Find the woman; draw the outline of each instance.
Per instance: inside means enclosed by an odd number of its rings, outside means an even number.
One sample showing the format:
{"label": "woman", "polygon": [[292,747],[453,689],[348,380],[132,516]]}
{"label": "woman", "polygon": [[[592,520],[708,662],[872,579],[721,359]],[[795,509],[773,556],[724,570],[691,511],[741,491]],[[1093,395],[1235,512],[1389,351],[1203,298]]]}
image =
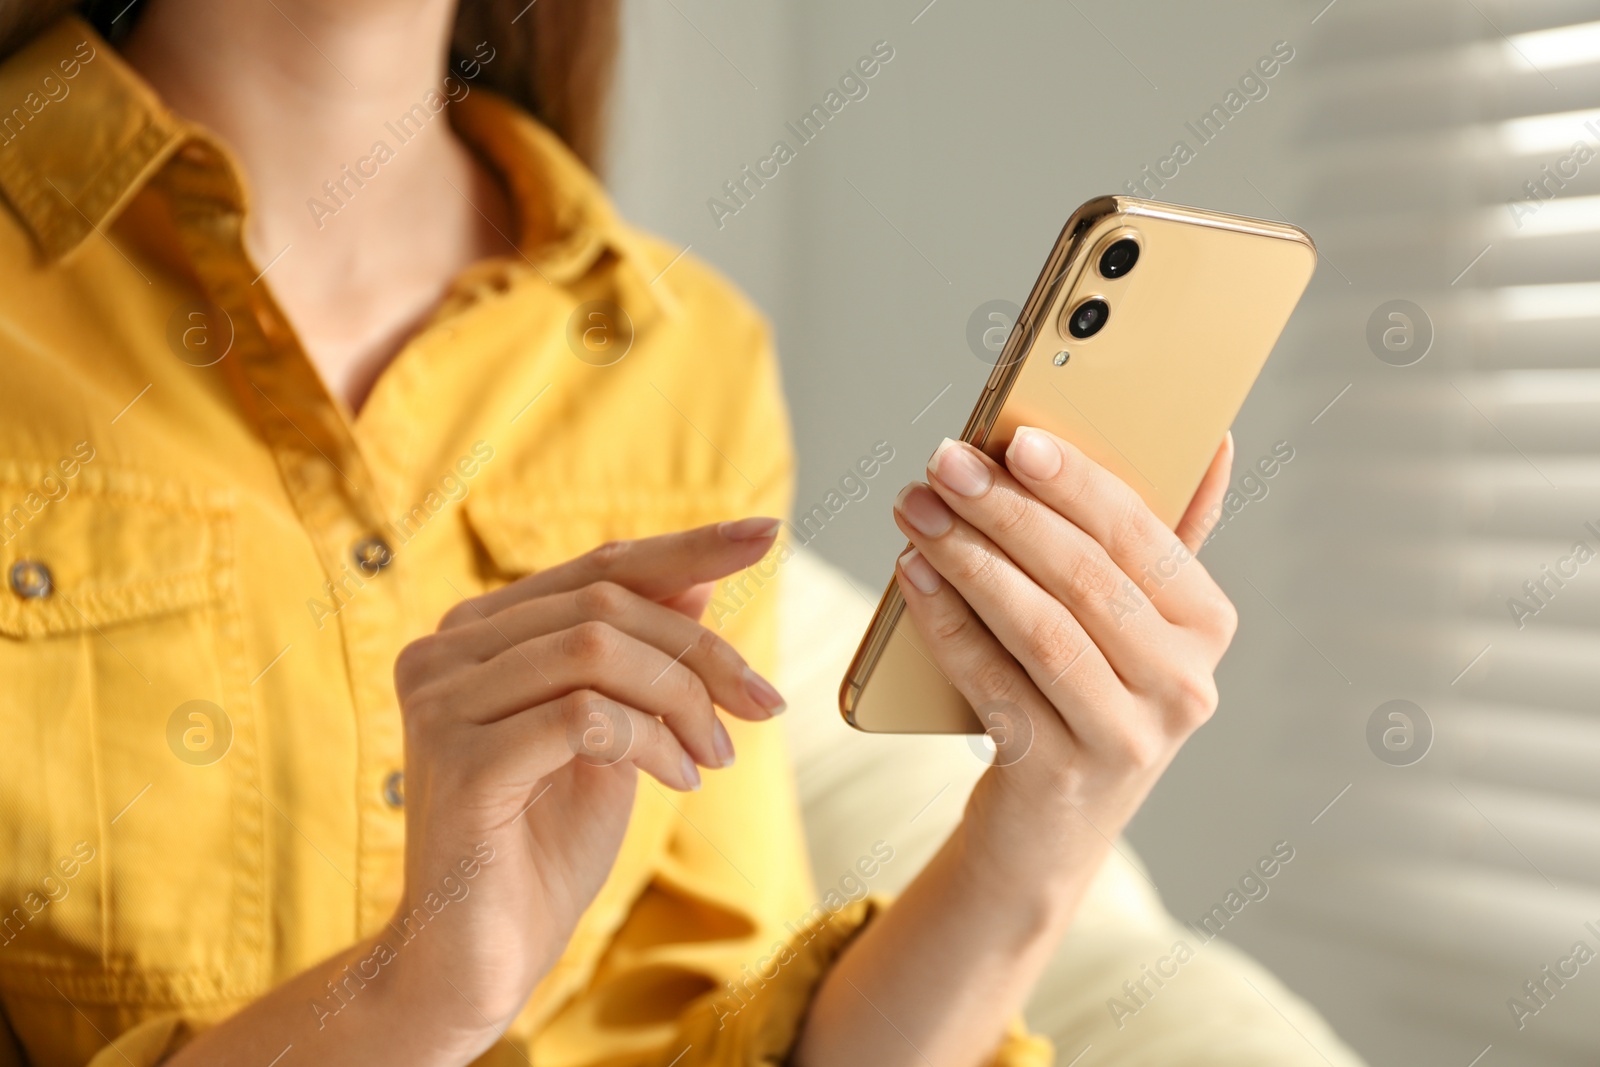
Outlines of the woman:
{"label": "woman", "polygon": [[[5,501],[3,828],[0,1062],[46,1064],[1045,1064],[1048,1046],[1009,1025],[1114,839],[1187,736],[1215,709],[1212,673],[1234,630],[1234,610],[1192,555],[1228,477],[1225,443],[1175,539],[1121,482],[1048,433],[1020,433],[1003,469],[967,446],[947,443],[895,507],[913,547],[898,564],[910,611],[942,671],[973,701],[1015,704],[1035,731],[1029,757],[987,772],[950,841],[895,904],[814,905],[776,715],[783,700],[762,676],[775,655],[768,588],[711,630],[698,622],[716,583],[772,552],[791,484],[786,422],[763,321],[710,270],[617,221],[592,175],[614,22],[609,4],[433,0],[276,0],[269,4],[120,0],[73,17],[65,4],[0,6],[7,58],[0,70],[0,326],[5,340],[0,455]],[[1158,588],[1137,579],[1176,551],[1187,563]]]}

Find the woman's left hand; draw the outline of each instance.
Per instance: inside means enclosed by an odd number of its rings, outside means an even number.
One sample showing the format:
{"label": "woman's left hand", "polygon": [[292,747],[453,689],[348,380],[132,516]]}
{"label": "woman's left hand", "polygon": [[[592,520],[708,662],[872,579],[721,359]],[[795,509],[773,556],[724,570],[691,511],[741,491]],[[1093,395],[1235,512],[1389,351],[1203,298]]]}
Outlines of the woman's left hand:
{"label": "woman's left hand", "polygon": [[913,543],[896,571],[909,612],[938,667],[977,710],[999,749],[967,812],[966,838],[1003,882],[1057,883],[1064,877],[1081,889],[1184,741],[1214,713],[1218,697],[1212,674],[1236,630],[1236,610],[1195,557],[1227,486],[1232,457],[1231,435],[1224,440],[1175,535],[1129,486],[1072,445],[1044,431],[1024,427],[1009,446],[1004,469],[971,445],[946,440],[929,464],[929,483],[909,485],[896,502],[896,521]]}

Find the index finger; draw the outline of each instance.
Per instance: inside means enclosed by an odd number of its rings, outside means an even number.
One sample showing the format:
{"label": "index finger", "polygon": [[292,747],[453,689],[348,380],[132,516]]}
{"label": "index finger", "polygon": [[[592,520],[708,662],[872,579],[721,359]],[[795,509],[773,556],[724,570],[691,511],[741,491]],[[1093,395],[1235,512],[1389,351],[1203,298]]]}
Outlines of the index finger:
{"label": "index finger", "polygon": [[575,590],[602,581],[614,582],[650,600],[661,601],[683,594],[695,586],[730,575],[757,562],[767,552],[782,522],[775,518],[753,517],[635,540],[608,542],[574,559],[520,579],[504,587],[462,602],[446,613],[438,629],[445,630],[489,616],[525,600]]}

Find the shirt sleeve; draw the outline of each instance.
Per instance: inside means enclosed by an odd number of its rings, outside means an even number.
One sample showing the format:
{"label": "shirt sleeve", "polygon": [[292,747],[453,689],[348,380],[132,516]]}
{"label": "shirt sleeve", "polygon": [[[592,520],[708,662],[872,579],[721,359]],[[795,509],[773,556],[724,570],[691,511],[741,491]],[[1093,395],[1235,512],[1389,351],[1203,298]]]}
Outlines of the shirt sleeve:
{"label": "shirt sleeve", "polygon": [[[98,1051],[88,1062],[87,1067],[156,1067],[178,1051],[181,1046],[193,1038],[194,1033],[185,1019],[177,1015],[168,1014],[147,1019],[115,1038],[113,1042]],[[6,1062],[0,1056],[0,1063]]]}
{"label": "shirt sleeve", "polygon": [[[775,980],[747,998],[713,998],[710,1010],[690,1011],[679,1033],[679,1043],[668,1053],[680,1055],[675,1067],[785,1067],[813,995],[829,967],[867,923],[886,905],[876,897],[852,904],[801,930],[774,959],[783,980]],[[989,1067],[1051,1067],[1054,1047],[1045,1039],[1028,1034],[1019,1024],[1013,1024],[989,1063]]]}

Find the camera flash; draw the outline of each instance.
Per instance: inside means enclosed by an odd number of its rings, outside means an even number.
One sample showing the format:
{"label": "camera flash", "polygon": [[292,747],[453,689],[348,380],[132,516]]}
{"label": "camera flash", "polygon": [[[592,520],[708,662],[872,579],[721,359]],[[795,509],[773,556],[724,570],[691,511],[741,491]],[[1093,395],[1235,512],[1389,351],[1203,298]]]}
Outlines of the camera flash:
{"label": "camera flash", "polygon": [[1053,357],[1053,364],[1058,367],[1065,365],[1068,361],[1071,353],[1067,350],[1061,350]]}

